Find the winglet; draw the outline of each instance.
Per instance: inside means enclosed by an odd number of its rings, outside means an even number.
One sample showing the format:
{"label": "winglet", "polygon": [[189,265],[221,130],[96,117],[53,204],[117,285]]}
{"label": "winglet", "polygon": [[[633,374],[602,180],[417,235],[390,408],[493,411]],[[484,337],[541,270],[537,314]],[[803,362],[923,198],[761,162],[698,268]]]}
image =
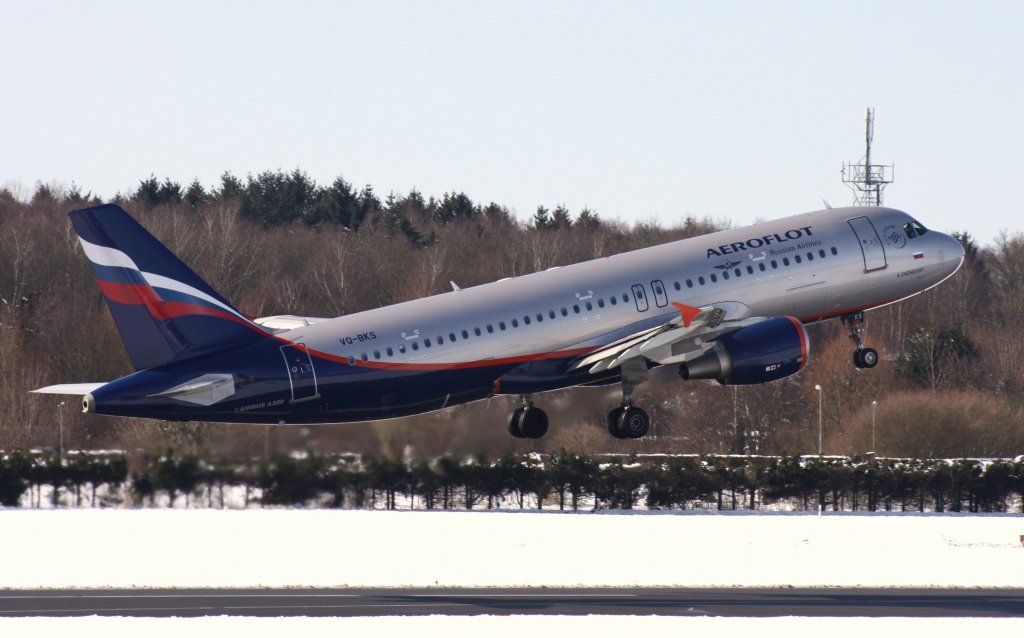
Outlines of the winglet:
{"label": "winglet", "polygon": [[701,313],[701,309],[683,304],[678,302],[672,302],[672,305],[680,312],[684,327],[689,327],[694,319]]}

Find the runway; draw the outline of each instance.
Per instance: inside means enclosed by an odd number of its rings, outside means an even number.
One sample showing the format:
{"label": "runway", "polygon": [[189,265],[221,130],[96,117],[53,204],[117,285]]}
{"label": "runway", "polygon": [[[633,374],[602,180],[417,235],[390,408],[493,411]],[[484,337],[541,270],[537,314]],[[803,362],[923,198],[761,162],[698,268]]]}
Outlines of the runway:
{"label": "runway", "polygon": [[933,617],[1024,617],[1024,590],[788,589],[606,589],[292,589],[46,590],[0,590],[0,617],[49,616],[91,616],[172,617],[233,616],[281,617],[290,616],[338,617],[447,615],[625,615],[760,617],[793,616]]}

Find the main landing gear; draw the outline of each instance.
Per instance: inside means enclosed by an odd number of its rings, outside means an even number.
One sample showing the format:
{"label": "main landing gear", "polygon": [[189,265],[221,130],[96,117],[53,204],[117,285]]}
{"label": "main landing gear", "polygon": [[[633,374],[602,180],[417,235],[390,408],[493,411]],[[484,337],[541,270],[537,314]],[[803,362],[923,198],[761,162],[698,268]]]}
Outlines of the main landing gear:
{"label": "main landing gear", "polygon": [[545,412],[539,408],[534,407],[528,395],[522,395],[522,404],[509,416],[508,429],[509,433],[516,438],[524,438],[539,439],[548,431],[548,418]]}
{"label": "main landing gear", "polygon": [[621,405],[608,413],[607,424],[610,435],[618,439],[639,439],[646,435],[650,426],[650,419],[646,411],[632,404],[632,394],[636,386],[648,379],[648,369],[645,361],[639,358],[626,361],[622,365],[622,387],[623,397]]}
{"label": "main landing gear", "polygon": [[863,344],[863,334],[864,312],[861,311],[856,313],[848,315],[841,316],[842,324],[850,330],[850,338],[856,345],[856,349],[853,354],[853,362],[856,367],[862,369],[867,369],[874,368],[878,362],[878,352],[872,348],[866,348]]}
{"label": "main landing gear", "polygon": [[609,412],[607,419],[608,430],[612,436],[618,439],[625,439],[629,438],[638,439],[646,435],[650,426],[650,419],[646,411],[629,403],[616,408]]}

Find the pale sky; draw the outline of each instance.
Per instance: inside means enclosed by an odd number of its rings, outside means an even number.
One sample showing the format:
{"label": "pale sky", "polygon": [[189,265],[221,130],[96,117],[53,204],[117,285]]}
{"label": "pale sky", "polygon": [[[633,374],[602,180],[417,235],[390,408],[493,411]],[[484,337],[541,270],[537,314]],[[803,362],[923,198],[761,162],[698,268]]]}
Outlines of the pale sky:
{"label": "pale sky", "polygon": [[0,2],[0,185],[30,192],[37,182],[75,183],[106,198],[135,189],[149,174],[214,186],[226,169],[239,177],[269,169],[302,169],[323,185],[340,175],[358,187],[371,183],[381,195],[417,188],[427,196],[459,189],[480,202],[498,201],[528,219],[538,205],[589,206],[605,218],[673,224],[689,213],[745,223],[851,202],[852,195],[840,180],[840,165],[863,156],[863,108],[876,108],[875,160],[895,163],[895,183],[886,191],[885,204],[906,210],[936,230],[966,230],[987,244],[1002,230],[1021,232],[1024,149],[1024,3],[1020,2],[312,2]]}

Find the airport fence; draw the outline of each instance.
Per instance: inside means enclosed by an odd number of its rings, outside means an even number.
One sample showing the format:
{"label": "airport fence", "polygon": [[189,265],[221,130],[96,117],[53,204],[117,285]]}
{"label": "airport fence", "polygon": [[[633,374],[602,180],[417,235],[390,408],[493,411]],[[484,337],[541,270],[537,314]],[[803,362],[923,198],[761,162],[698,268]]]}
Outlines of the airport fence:
{"label": "airport fence", "polygon": [[155,457],[114,452],[73,452],[60,457],[48,451],[0,453],[0,505],[7,507],[170,507],[237,508],[281,506],[382,509],[549,509],[580,511],[616,509],[676,510],[685,509],[784,511],[800,510],[919,512],[1024,512],[1024,456],[1011,459],[911,459],[798,456],[583,455],[564,452],[551,455],[507,455],[495,460],[444,457],[427,461],[403,461],[380,458],[367,460],[355,455],[288,455],[242,462],[213,461],[190,455],[167,454]]}

